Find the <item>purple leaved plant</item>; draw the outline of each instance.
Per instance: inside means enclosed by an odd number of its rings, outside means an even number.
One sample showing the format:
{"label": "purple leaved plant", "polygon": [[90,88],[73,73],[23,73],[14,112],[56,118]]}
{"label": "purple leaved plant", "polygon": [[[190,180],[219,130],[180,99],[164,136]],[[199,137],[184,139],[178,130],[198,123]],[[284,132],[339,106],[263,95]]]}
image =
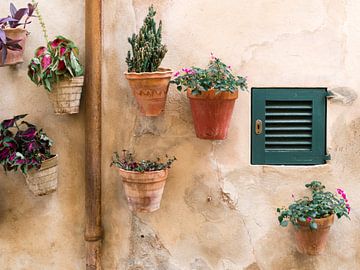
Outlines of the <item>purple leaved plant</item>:
{"label": "purple leaved plant", "polygon": [[25,121],[20,121],[28,115],[19,115],[9,119],[5,120],[0,123],[0,163],[3,167],[5,171],[15,171],[20,170],[25,174],[32,169],[40,169],[42,162],[54,156],[51,154],[50,149],[53,144],[52,140],[41,130],[43,129],[38,130],[36,126]]}
{"label": "purple leaved plant", "polygon": [[7,37],[5,29],[12,29],[17,28],[22,25],[25,30],[27,25],[31,23],[30,18],[35,17],[34,12],[37,7],[37,3],[34,4],[28,3],[26,8],[17,9],[13,3],[10,4],[10,15],[4,18],[0,18],[0,42],[1,60],[1,64],[5,63],[7,56],[8,50],[19,51],[23,48],[19,44],[20,40],[15,40]]}

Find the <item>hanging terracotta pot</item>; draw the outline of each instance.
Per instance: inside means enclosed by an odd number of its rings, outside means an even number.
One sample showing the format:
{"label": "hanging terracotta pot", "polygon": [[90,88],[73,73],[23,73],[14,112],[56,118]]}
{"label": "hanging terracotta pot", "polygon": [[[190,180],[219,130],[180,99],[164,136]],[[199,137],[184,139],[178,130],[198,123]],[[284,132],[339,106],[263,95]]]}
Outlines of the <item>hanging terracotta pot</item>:
{"label": "hanging terracotta pot", "polygon": [[52,91],[48,93],[50,101],[52,102],[55,114],[61,115],[62,114],[74,114],[79,113],[80,103],[81,96],[84,83],[84,76],[79,76],[81,77],[76,77],[64,80],[57,83],[53,85]]}
{"label": "hanging terracotta pot", "polygon": [[41,196],[49,194],[53,192],[57,189],[58,177],[58,155],[44,161],[41,166],[40,170],[31,170],[25,175],[26,182],[30,190],[33,194],[37,196]]}
{"label": "hanging terracotta pot", "polygon": [[170,81],[173,72],[171,69],[163,68],[159,68],[159,71],[155,72],[147,72],[141,73],[125,72],[125,76],[127,79],[138,104],[141,114],[148,116],[157,116],[161,114],[165,109],[166,100]]}
{"label": "hanging terracotta pot", "polygon": [[318,226],[317,230],[311,230],[309,226],[309,222],[299,222],[300,227],[296,228],[295,226],[295,237],[298,251],[303,254],[312,255],[317,255],[323,252],[326,246],[327,240],[331,225],[334,223],[334,215],[324,218],[315,220]]}
{"label": "hanging terracotta pot", "polygon": [[235,93],[224,92],[215,95],[215,90],[210,90],[206,92],[203,92],[199,95],[192,95],[189,88],[187,95],[190,101],[195,130],[197,137],[201,139],[216,140],[222,140],[226,139],[236,99],[238,98],[238,91],[234,92]]}
{"label": "hanging terracotta pot", "polygon": [[119,168],[119,172],[122,178],[125,192],[130,210],[138,212],[152,212],[158,210],[160,207],[161,200],[165,185],[168,175],[168,171],[167,169],[159,171],[146,172],[140,173],[142,172],[127,171]]}
{"label": "hanging terracotta pot", "polygon": [[[25,62],[24,61],[23,57],[24,53],[25,45],[28,33],[27,30],[20,28],[11,28],[7,29],[3,29],[7,37],[13,40],[20,40],[19,45],[23,48],[19,51],[7,50],[7,55],[6,60],[4,64],[0,64],[1,67],[6,66],[14,65]],[[2,52],[2,50],[1,49],[0,52],[0,56]]]}

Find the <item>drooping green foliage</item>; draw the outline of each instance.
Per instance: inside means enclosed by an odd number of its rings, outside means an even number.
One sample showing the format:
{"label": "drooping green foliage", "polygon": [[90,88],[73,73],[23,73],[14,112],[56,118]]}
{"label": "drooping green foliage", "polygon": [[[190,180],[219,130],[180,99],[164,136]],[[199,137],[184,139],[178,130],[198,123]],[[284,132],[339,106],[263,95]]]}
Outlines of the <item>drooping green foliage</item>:
{"label": "drooping green foliage", "polygon": [[176,84],[179,91],[185,91],[189,88],[191,90],[193,95],[199,95],[204,92],[214,89],[217,94],[223,92],[230,92],[232,93],[239,90],[247,90],[247,85],[246,78],[239,76],[234,75],[232,71],[231,67],[222,62],[219,58],[215,57],[212,53],[208,67],[204,69],[196,67],[188,68],[184,68],[174,74],[175,78],[170,83]]}
{"label": "drooping green foliage", "polygon": [[153,72],[157,71],[161,63],[167,52],[166,45],[162,45],[162,21],[160,21],[158,29],[154,18],[156,14],[153,6],[150,6],[148,14],[144,21],[143,25],[140,30],[138,34],[134,34],[128,38],[129,43],[131,44],[132,50],[128,52],[126,60],[128,67],[128,72],[134,72],[138,73],[145,72]]}
{"label": "drooping green foliage", "polygon": [[25,121],[20,121],[28,115],[19,115],[9,119],[5,120],[0,123],[0,163],[3,167],[5,171],[15,171],[20,170],[25,174],[32,169],[40,169],[42,162],[54,156],[51,154],[50,150],[53,144],[52,141],[41,128],[40,131],[36,126]]}
{"label": "drooping green foliage", "polygon": [[78,58],[79,50],[72,41],[62,36],[57,36],[55,40],[48,42],[47,47],[39,47],[35,52],[35,57],[30,62],[28,69],[28,77],[37,85],[43,85],[47,91],[52,92],[52,85],[62,80],[69,78],[83,76],[84,72],[83,67]]}
{"label": "drooping green foliage", "polygon": [[312,198],[306,197],[296,200],[294,195],[292,195],[294,202],[287,208],[277,208],[277,212],[279,213],[278,220],[281,226],[286,227],[289,221],[298,228],[300,222],[307,222],[312,230],[316,230],[317,226],[316,219],[324,218],[334,214],[339,218],[343,216],[349,218],[350,208],[346,194],[342,189],[337,189],[337,192],[340,196],[340,198],[330,192],[325,191],[325,187],[320,181],[314,181],[304,186],[312,191]]}
{"label": "drooping green foliage", "polygon": [[176,157],[170,158],[169,159],[166,155],[167,161],[163,163],[159,157],[156,161],[146,160],[135,161],[134,154],[130,152],[127,150],[123,150],[122,153],[122,158],[116,151],[114,154],[113,161],[111,165],[111,166],[115,166],[124,170],[130,171],[143,172],[154,171],[158,171],[166,169],[171,167],[172,163],[176,160]]}

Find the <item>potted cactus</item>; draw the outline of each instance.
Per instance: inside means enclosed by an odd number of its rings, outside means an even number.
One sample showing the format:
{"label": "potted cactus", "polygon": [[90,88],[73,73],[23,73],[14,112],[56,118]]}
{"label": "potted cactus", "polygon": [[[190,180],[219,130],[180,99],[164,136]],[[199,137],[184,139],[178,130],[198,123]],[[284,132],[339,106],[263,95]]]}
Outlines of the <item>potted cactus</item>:
{"label": "potted cactus", "polygon": [[202,139],[217,140],[222,140],[226,139],[236,99],[238,98],[238,89],[247,90],[246,78],[233,75],[231,67],[225,64],[218,58],[212,54],[210,62],[206,69],[196,67],[188,68],[184,68],[174,74],[175,78],[170,82],[176,84],[179,91],[187,91],[187,95],[190,101],[191,108],[197,137]]}
{"label": "potted cactus", "polygon": [[152,212],[159,209],[163,192],[168,175],[168,170],[176,159],[175,157],[171,158],[168,158],[166,162],[161,162],[160,157],[155,161],[146,160],[136,161],[133,154],[127,150],[123,150],[122,157],[117,153],[114,153],[113,161],[111,165],[117,167],[122,178],[125,192],[130,210],[132,211],[141,212]]}
{"label": "potted cactus", "polygon": [[141,113],[146,116],[157,116],[164,112],[169,84],[172,74],[172,70],[168,68],[162,68],[160,65],[167,52],[166,46],[161,43],[162,39],[162,22],[160,21],[158,29],[154,19],[156,12],[153,6],[151,6],[142,26],[138,34],[133,34],[128,40],[132,48],[128,53],[126,60],[128,67],[128,72],[124,72],[127,79],[138,104]]}
{"label": "potted cactus", "polygon": [[278,220],[281,226],[286,227],[290,222],[294,225],[297,250],[301,253],[309,255],[317,255],[323,252],[326,246],[328,235],[331,227],[334,222],[334,216],[336,215],[339,219],[344,216],[349,218],[350,211],[350,207],[346,193],[341,189],[337,189],[338,194],[334,194],[325,190],[325,186],[320,181],[314,181],[304,186],[311,190],[312,198],[307,197],[307,196],[297,200],[293,194],[292,196],[294,201],[287,209],[286,207],[278,208],[277,211],[279,213]]}
{"label": "potted cactus", "polygon": [[6,66],[19,64],[24,62],[23,58],[25,45],[27,37],[29,33],[26,29],[26,26],[31,23],[30,18],[35,16],[33,14],[36,8],[37,4],[35,2],[34,4],[28,3],[27,7],[23,8],[17,9],[12,2],[10,5],[10,15],[4,18],[0,18],[0,52],[1,56],[0,65],[1,67]]}
{"label": "potted cactus", "polygon": [[57,189],[57,183],[58,173],[57,162],[58,156],[52,154],[50,150],[53,144],[52,141],[41,128],[40,131],[36,126],[25,121],[20,121],[28,115],[19,115],[9,119],[5,120],[0,123],[0,163],[6,172],[11,171],[16,171],[20,170],[24,175],[29,188],[35,195],[39,196],[51,193]]}

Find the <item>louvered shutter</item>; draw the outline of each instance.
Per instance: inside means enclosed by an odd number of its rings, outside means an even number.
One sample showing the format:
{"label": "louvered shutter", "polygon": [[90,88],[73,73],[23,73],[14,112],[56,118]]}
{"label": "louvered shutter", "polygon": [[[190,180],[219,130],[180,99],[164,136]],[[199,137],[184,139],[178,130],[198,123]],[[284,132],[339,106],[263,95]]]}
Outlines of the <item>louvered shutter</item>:
{"label": "louvered shutter", "polygon": [[324,164],[329,157],[326,154],[326,100],[327,92],[325,88],[252,88],[252,164],[297,165],[305,165]]}

